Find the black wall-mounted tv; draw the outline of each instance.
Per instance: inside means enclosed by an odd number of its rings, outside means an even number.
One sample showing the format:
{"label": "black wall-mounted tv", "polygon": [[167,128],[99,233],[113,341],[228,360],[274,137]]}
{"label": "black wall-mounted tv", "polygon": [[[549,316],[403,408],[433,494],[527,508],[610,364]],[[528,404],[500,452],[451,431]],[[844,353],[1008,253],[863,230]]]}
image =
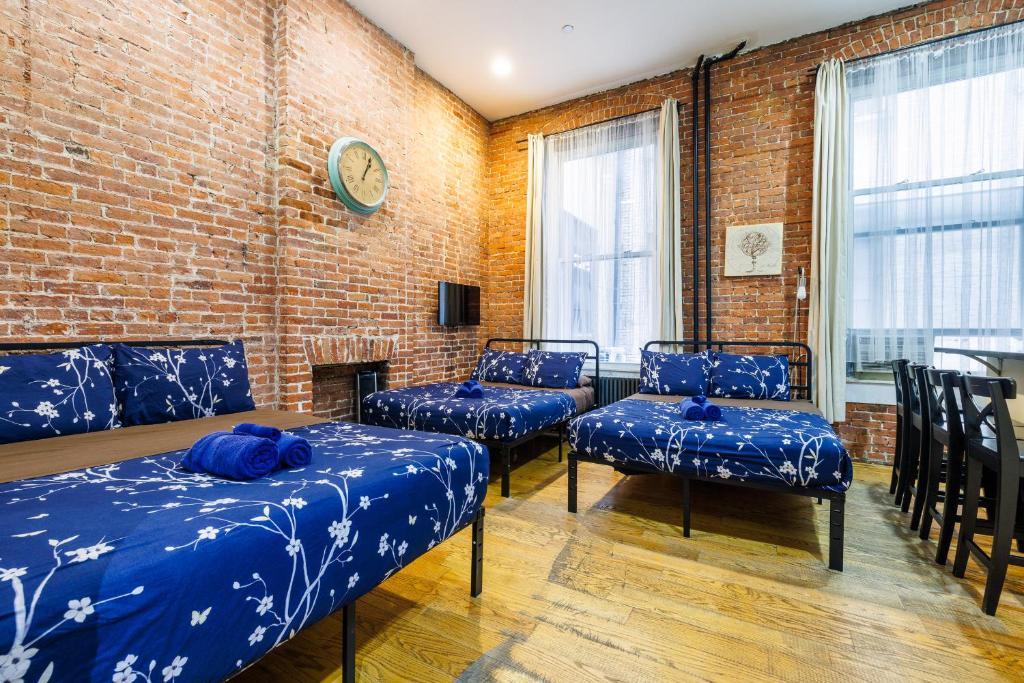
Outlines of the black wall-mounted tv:
{"label": "black wall-mounted tv", "polygon": [[479,286],[464,285],[448,282],[438,282],[438,321],[440,325],[449,326],[480,325],[480,290]]}

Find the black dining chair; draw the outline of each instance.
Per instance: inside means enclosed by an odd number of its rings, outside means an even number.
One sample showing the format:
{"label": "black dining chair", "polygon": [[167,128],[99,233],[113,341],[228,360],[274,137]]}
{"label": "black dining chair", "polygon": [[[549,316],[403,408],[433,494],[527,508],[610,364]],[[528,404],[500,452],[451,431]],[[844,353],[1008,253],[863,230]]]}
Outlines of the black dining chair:
{"label": "black dining chair", "polygon": [[[913,484],[909,489],[913,494],[913,507],[910,524],[910,530],[919,530],[924,513],[929,479],[931,472],[933,441],[931,437],[932,426],[935,419],[941,419],[941,413],[929,398],[926,375],[932,367],[922,364],[911,364],[909,368],[910,372],[911,393],[913,398],[911,409],[913,433],[912,437],[917,447],[916,460],[916,477]],[[938,456],[941,463],[941,452]]]}
{"label": "black dining chair", "polygon": [[939,526],[939,537],[935,560],[939,564],[946,564],[949,550],[959,513],[964,463],[964,436],[961,411],[957,399],[959,391],[959,372],[954,370],[928,369],[925,373],[924,409],[928,414],[929,431],[924,435],[930,442],[924,498],[924,511],[919,536],[924,540],[928,538],[933,519]]}
{"label": "black dining chair", "polygon": [[[1021,444],[1017,439],[1006,401],[1016,397],[1016,383],[1010,378],[962,375],[960,379],[966,444],[965,449],[967,466],[963,510],[953,571],[954,576],[963,578],[969,557],[973,555],[987,572],[982,608],[986,614],[995,615],[1009,564],[1024,566],[1024,557],[1012,555],[1012,539],[1023,531],[1018,524],[1021,496],[1021,481],[1023,474]],[[991,553],[986,553],[974,540],[979,521],[978,514],[983,478],[986,471],[995,475],[993,504],[990,509],[992,541]]]}
{"label": "black dining chair", "polygon": [[923,438],[926,423],[922,408],[921,375],[928,366],[911,362],[907,367],[908,377],[907,381],[909,413],[905,419],[909,424],[908,437],[904,455],[904,470],[901,475],[903,494],[901,500],[901,509],[905,512],[909,511],[913,500],[914,506],[911,516],[910,530],[917,530],[922,516],[924,499],[921,495],[924,491],[927,457],[923,454],[930,441]]}
{"label": "black dining chair", "polygon": [[904,512],[908,511],[910,502],[908,491],[910,482],[909,478],[911,463],[910,453],[914,450],[912,436],[910,375],[908,368],[911,362],[905,358],[892,361],[897,404],[896,409],[897,421],[896,443],[890,489],[890,493],[895,493],[894,504],[901,507]]}

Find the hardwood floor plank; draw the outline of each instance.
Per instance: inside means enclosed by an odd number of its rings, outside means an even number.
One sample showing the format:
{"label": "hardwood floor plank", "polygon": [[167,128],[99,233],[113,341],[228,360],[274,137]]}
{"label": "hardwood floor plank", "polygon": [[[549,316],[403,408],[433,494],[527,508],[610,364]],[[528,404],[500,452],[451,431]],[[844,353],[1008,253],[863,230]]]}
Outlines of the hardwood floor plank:
{"label": "hardwood floor plank", "polygon": [[[357,664],[361,681],[709,681],[815,681],[1000,680],[1019,677],[1024,667],[1024,570],[1011,567],[997,617],[984,616],[979,607],[984,575],[972,562],[963,581],[933,562],[935,539],[921,542],[888,496],[889,468],[858,464],[847,504],[845,573],[827,570],[828,507],[808,499],[700,483],[693,487],[693,536],[685,539],[681,532],[681,493],[673,477],[625,476],[601,466],[580,465],[579,514],[566,512],[566,466],[550,451],[522,461],[513,472],[513,499],[501,499],[496,481],[489,488],[484,593],[475,600],[468,595],[470,546],[468,531],[444,543],[362,598],[359,603]],[[292,639],[237,677],[241,681],[339,681],[340,620],[335,614]]]}

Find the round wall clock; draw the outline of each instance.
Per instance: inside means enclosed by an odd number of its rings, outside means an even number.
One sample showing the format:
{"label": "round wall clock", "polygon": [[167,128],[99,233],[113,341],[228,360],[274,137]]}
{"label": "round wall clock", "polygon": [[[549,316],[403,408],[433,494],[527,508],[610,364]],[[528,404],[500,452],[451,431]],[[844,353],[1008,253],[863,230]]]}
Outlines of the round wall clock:
{"label": "round wall clock", "polygon": [[372,214],[384,203],[389,187],[388,172],[379,154],[367,143],[355,137],[341,137],[332,144],[328,159],[328,168],[331,185],[338,198],[351,210],[364,215]]}

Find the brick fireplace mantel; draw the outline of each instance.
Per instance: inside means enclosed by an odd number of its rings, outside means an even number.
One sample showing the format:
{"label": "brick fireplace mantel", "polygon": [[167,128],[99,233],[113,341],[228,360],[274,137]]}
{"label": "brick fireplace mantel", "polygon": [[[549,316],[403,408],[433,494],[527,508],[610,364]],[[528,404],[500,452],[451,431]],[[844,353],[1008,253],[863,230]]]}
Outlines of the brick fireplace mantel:
{"label": "brick fireplace mantel", "polygon": [[348,335],[303,336],[303,345],[307,359],[311,367],[379,362],[392,360],[397,356],[398,340],[397,335],[389,336]]}

